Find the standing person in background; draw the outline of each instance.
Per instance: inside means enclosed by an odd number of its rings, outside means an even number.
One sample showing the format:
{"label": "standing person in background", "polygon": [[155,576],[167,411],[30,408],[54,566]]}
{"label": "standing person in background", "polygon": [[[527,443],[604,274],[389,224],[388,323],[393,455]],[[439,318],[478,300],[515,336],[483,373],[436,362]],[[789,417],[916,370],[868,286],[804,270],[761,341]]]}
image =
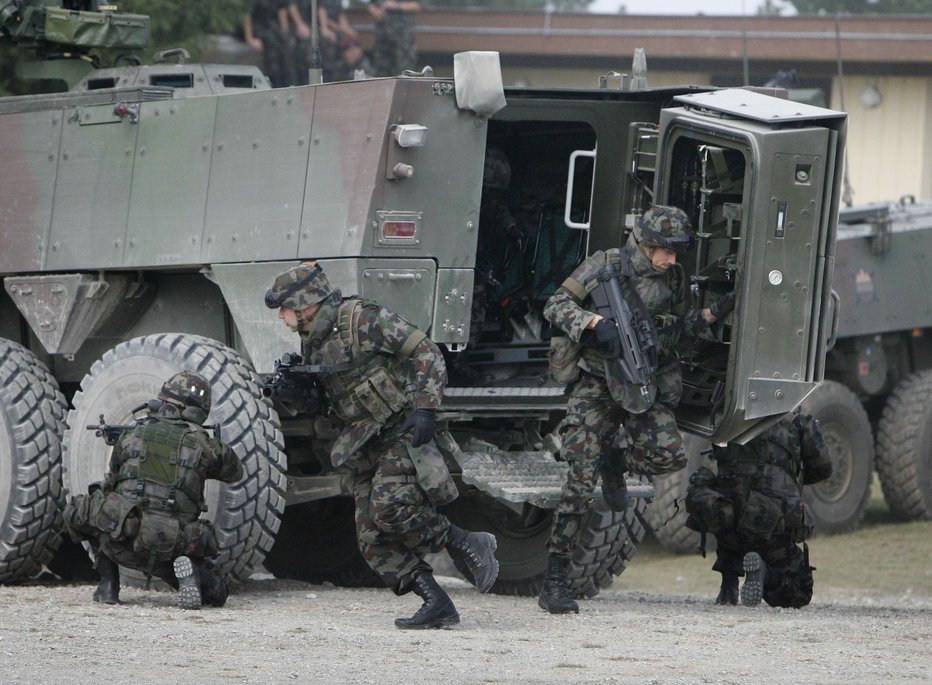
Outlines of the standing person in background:
{"label": "standing person in background", "polygon": [[413,0],[371,0],[368,8],[375,21],[375,47],[373,55],[373,62],[378,76],[397,76],[405,70],[415,70],[417,66],[417,53],[415,37],[415,18],[421,7],[421,3]]}
{"label": "standing person in background", "polygon": [[288,0],[256,0],[250,13],[243,18],[243,27],[245,40],[254,49],[261,53],[263,61],[263,71],[269,79],[273,87],[282,87],[294,84],[293,52],[289,32]]}
{"label": "standing person in background", "polygon": [[[323,77],[324,83],[336,80],[345,80],[344,51],[340,45],[345,41],[358,41],[358,33],[350,24],[340,0],[317,0],[317,18]],[[307,36],[298,35],[295,60],[298,68],[301,86],[308,83],[308,72],[311,65],[311,51],[310,28],[307,28]],[[312,5],[311,0],[295,0],[289,8],[289,13],[299,31],[301,25],[308,27],[312,24],[311,17]]]}

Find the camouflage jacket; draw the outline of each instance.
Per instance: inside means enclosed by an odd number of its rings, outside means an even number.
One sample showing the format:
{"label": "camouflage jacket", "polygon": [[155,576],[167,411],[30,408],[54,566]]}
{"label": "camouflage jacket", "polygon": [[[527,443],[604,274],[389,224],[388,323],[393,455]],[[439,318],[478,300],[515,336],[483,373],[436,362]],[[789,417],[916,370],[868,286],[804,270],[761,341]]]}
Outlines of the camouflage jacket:
{"label": "camouflage jacket", "polygon": [[305,363],[323,366],[322,384],[330,406],[346,426],[331,449],[331,460],[335,467],[342,465],[369,440],[385,428],[395,428],[414,408],[439,409],[446,380],[446,370],[441,351],[423,332],[392,311],[374,302],[356,298],[332,299],[323,302],[308,331],[302,334],[302,350]]}
{"label": "camouflage jacket", "polygon": [[[683,388],[674,347],[682,334],[711,339],[711,330],[700,309],[689,309],[686,300],[683,273],[679,265],[664,273],[655,270],[631,236],[624,247],[595,252],[578,266],[548,301],[543,315],[572,340],[581,344],[582,348],[579,365],[588,372],[606,379],[613,398],[627,410],[636,413],[644,412],[657,399],[671,406],[677,405]],[[633,275],[629,280],[653,321],[659,341],[659,369],[649,389],[649,396],[645,397],[639,389],[618,376],[607,362],[608,356],[596,347],[588,336],[583,335],[589,324],[596,316],[589,293],[597,286],[596,275],[609,263],[621,264],[627,262]]]}
{"label": "camouflage jacket", "polygon": [[206,508],[203,497],[205,481],[210,478],[232,483],[242,479],[244,468],[229,446],[211,437],[200,425],[163,412],[149,416],[144,422],[122,435],[112,453],[106,478],[106,489],[133,499],[143,512],[153,510],[189,522],[197,518]]}
{"label": "camouflage jacket", "polygon": [[[820,482],[831,476],[832,468],[829,450],[822,435],[818,420],[808,415],[790,414],[744,445],[732,444],[714,447],[712,457],[719,463],[719,477],[732,473],[743,476],[758,477],[758,482],[750,484],[752,488],[765,491],[772,495],[797,493],[800,485]],[[793,480],[772,476],[778,471],[788,474]]]}

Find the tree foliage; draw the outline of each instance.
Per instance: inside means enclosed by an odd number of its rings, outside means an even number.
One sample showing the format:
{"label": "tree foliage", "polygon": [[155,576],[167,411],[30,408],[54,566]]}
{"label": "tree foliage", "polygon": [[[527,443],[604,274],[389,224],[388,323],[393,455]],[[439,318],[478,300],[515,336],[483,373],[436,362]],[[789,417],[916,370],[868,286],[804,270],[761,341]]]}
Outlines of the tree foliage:
{"label": "tree foliage", "polygon": [[793,6],[799,14],[833,14],[837,13],[858,14],[932,14],[932,0],[789,0],[789,4]]}

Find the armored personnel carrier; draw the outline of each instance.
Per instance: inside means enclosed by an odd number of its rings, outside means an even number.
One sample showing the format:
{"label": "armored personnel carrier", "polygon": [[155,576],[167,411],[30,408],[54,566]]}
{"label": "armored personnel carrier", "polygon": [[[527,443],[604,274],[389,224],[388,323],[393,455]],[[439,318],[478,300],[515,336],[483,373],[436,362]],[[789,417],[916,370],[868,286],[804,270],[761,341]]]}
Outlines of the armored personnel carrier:
{"label": "armored personnel carrier", "polygon": [[[563,388],[548,380],[548,328],[541,319],[542,304],[574,266],[593,250],[618,246],[642,210],[654,202],[681,206],[697,226],[698,245],[683,268],[696,306],[707,306],[726,291],[737,290],[737,309],[718,330],[718,340],[682,348],[685,394],[677,416],[683,428],[711,440],[746,439],[820,387],[835,313],[830,296],[845,115],[752,91],[701,88],[554,90],[503,88],[496,52],[457,54],[453,78],[418,75],[270,90],[259,72],[181,63],[88,70],[66,92],[0,100],[0,270],[4,285],[0,308],[0,581],[22,577],[49,558],[56,543],[60,487],[79,493],[104,472],[108,447],[84,427],[100,420],[124,424],[175,370],[192,369],[210,378],[216,397],[210,418],[247,467],[243,482],[208,491],[209,513],[221,537],[221,565],[232,578],[245,578],[261,564],[278,575],[347,584],[372,582],[354,544],[350,499],[342,473],[330,467],[326,448],[335,435],[333,416],[292,414],[259,392],[264,377],[297,342],[264,305],[262,295],[276,274],[301,260],[317,259],[340,290],[379,300],[421,327],[445,350],[452,377],[440,415],[438,441],[461,490],[447,512],[455,522],[498,535],[501,570],[495,592],[533,593],[546,567],[545,541],[566,468],[550,435],[565,410]],[[594,502],[571,569],[575,593],[592,596],[624,568],[643,536],[649,484],[630,483],[638,498],[621,514]],[[508,181],[496,188],[519,229],[499,234],[487,216],[493,190],[483,184],[487,154],[508,160]],[[71,12],[69,35],[80,35],[82,22],[116,23],[114,13]]]}

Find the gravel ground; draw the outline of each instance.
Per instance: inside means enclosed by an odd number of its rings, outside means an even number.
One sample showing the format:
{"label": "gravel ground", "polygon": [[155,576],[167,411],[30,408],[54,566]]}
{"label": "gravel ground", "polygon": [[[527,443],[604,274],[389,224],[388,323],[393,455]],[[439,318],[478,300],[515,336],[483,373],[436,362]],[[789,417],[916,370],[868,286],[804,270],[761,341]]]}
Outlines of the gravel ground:
{"label": "gravel ground", "polygon": [[175,607],[173,594],[123,588],[119,607],[91,603],[92,585],[33,585],[0,587],[0,676],[5,683],[277,683],[296,682],[371,683],[752,683],[928,683],[932,677],[932,598],[903,597],[882,599],[838,594],[819,596],[803,610],[712,606],[710,598],[607,590],[582,604],[580,615],[550,616],[538,608],[534,599],[479,594],[460,578],[438,577],[457,605],[463,622],[451,630],[401,631],[392,626],[394,617],[412,614],[420,604],[417,596],[396,597],[388,590],[335,588],[292,581],[259,578],[239,586],[224,608],[185,612]]}

